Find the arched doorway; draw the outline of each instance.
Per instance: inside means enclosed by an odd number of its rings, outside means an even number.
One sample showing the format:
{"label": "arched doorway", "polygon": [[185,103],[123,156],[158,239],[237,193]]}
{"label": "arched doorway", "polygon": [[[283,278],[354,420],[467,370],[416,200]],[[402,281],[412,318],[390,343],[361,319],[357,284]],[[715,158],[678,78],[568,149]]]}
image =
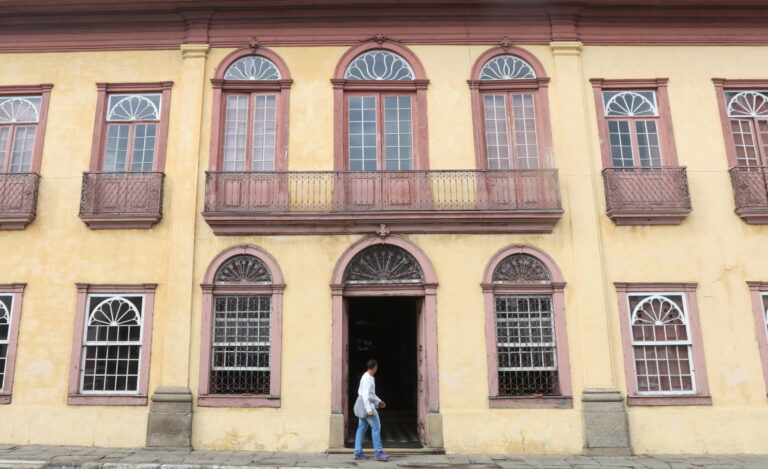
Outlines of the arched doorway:
{"label": "arched doorway", "polygon": [[[333,311],[332,363],[332,416],[331,447],[343,447],[349,439],[349,429],[357,425],[356,419],[350,417],[358,379],[364,370],[362,363],[370,357],[380,361],[382,373],[377,384],[377,392],[389,388],[390,396],[379,395],[392,404],[393,428],[413,433],[412,442],[400,432],[396,439],[384,443],[390,447],[397,445],[407,446],[414,443],[433,448],[442,448],[442,424],[439,412],[438,387],[436,314],[436,275],[431,263],[422,250],[400,236],[390,236],[383,239],[376,237],[366,238],[353,245],[341,256],[334,270],[331,286]],[[386,429],[387,413],[382,413],[382,420]],[[389,376],[385,376],[387,364],[391,364]]]}

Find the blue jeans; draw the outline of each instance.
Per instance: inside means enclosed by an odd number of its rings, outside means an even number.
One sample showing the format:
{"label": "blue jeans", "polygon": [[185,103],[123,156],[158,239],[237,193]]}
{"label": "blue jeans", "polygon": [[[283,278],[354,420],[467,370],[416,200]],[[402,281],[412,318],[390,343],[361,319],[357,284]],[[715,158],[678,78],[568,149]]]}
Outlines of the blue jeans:
{"label": "blue jeans", "polygon": [[370,415],[365,418],[360,418],[355,440],[355,446],[354,450],[355,454],[362,454],[362,448],[363,438],[369,426],[371,429],[373,444],[376,453],[381,453],[383,451],[380,434],[381,426],[378,413],[374,411],[374,415]]}

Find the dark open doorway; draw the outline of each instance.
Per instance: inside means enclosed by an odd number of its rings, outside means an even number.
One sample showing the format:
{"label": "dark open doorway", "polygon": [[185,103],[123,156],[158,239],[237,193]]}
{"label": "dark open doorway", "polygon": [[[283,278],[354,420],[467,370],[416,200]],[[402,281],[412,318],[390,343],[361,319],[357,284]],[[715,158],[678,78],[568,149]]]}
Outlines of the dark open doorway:
{"label": "dark open doorway", "polygon": [[[420,297],[361,297],[348,299],[349,327],[349,348],[348,431],[347,446],[353,446],[358,422],[352,409],[357,397],[360,378],[366,369],[366,362],[373,357],[379,362],[379,370],[376,376],[376,392],[387,404],[387,408],[379,412],[382,424],[382,441],[385,448],[420,448],[417,424],[418,373],[417,368],[417,324]],[[371,447],[369,430],[363,447]]]}

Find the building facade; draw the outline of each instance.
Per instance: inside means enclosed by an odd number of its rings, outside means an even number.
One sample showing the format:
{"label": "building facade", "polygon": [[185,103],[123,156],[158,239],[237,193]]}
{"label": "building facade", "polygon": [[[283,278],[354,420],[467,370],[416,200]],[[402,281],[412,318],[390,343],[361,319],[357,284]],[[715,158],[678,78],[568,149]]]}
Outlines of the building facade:
{"label": "building facade", "polygon": [[0,33],[0,442],[13,443],[314,452],[345,447],[350,409],[364,360],[379,359],[378,392],[390,405],[382,414],[390,445],[418,446],[455,453],[765,453],[768,422],[768,264],[768,38],[768,14],[758,1],[578,2],[409,1],[360,6],[348,1],[238,2],[37,2],[3,1]]}

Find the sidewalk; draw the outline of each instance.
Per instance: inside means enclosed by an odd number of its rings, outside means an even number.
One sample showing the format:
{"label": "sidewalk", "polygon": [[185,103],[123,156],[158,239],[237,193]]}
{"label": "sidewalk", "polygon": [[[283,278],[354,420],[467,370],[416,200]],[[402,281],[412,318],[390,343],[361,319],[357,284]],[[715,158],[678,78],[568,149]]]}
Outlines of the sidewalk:
{"label": "sidewalk", "polygon": [[354,461],[350,455],[314,453],[310,454],[285,453],[217,451],[164,451],[123,448],[98,448],[92,447],[0,445],[0,469],[32,469],[36,468],[55,469],[224,469],[248,468],[271,469],[296,468],[308,469],[313,468],[438,469],[628,469],[768,469],[768,455],[643,456],[623,457],[610,457],[509,455],[413,455],[393,456],[392,461],[385,463],[373,461]]}

